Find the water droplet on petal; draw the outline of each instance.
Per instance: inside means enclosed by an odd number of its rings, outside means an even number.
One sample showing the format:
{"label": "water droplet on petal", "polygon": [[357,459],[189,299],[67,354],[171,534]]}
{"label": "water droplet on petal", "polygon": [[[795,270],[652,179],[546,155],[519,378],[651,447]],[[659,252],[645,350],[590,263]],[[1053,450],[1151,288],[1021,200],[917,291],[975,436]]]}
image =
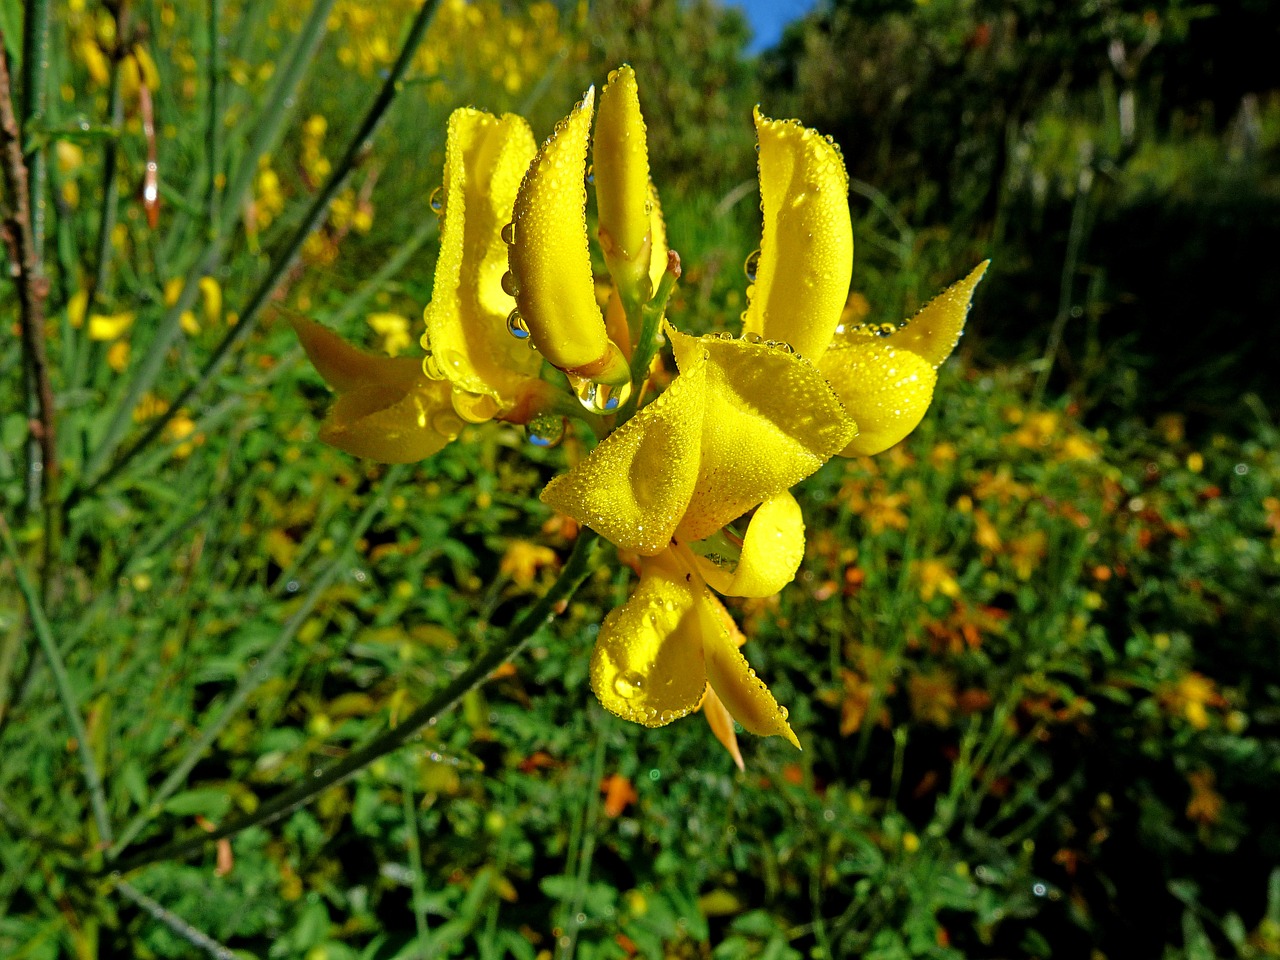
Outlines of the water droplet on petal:
{"label": "water droplet on petal", "polygon": [[514,244],[516,235],[514,220],[503,226],[500,234],[502,241],[508,245]]}
{"label": "water droplet on petal", "polygon": [[593,165],[588,165],[586,169],[585,178],[587,185],[594,185],[595,180],[594,175],[594,170]]}
{"label": "water droplet on petal", "polygon": [[470,423],[483,423],[492,419],[499,411],[501,405],[492,397],[487,395],[470,393],[463,391],[455,390],[451,398],[454,409],[463,420]]}
{"label": "water droplet on petal", "polygon": [[562,441],[565,433],[565,421],[563,417],[549,414],[540,414],[532,419],[526,427],[529,442],[536,446],[545,448],[554,447]]}
{"label": "water droplet on petal", "polygon": [[443,380],[446,376],[435,353],[429,349],[423,358],[423,370],[426,377],[433,380]]}
{"label": "water droplet on petal", "polygon": [[444,191],[442,186],[437,186],[431,193],[429,199],[429,205],[432,212],[438,215],[443,213],[445,204],[444,199]]}
{"label": "water droplet on petal", "polygon": [[757,249],[747,256],[744,265],[744,272],[749,283],[754,283],[757,276],[761,251]]}
{"label": "water droplet on petal", "polygon": [[450,440],[456,439],[465,424],[454,414],[446,411],[435,414],[431,420],[431,426],[436,432]]}
{"label": "water droplet on petal", "polygon": [[528,326],[523,317],[517,309],[513,309],[509,314],[506,321],[507,329],[510,335],[521,341],[529,339],[530,333]]}
{"label": "water droplet on petal", "polygon": [[632,699],[642,694],[645,680],[642,675],[634,671],[625,671],[614,678],[613,685],[615,693],[623,698]]}
{"label": "water droplet on petal", "polygon": [[619,386],[588,380],[577,380],[574,384],[575,394],[583,407],[591,413],[608,414],[615,412],[629,398],[632,389],[630,383]]}

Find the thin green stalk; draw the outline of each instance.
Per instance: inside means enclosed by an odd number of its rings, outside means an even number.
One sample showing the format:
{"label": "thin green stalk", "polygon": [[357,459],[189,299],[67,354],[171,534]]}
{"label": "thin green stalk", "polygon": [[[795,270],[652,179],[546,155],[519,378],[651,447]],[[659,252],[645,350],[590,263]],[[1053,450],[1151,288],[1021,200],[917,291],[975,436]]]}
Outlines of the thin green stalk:
{"label": "thin green stalk", "polygon": [[26,144],[25,161],[29,172],[29,204],[31,212],[31,229],[41,267],[47,209],[45,196],[46,164],[45,146],[30,134],[44,123],[47,100],[47,73],[49,61],[49,37],[50,7],[49,0],[27,0],[23,42],[23,68],[22,127]]}
{"label": "thin green stalk", "polygon": [[[217,269],[232,232],[230,224],[249,195],[259,158],[275,146],[285,116],[289,113],[306,70],[325,34],[328,16],[336,0],[318,0],[294,43],[293,50],[270,93],[260,122],[227,197],[220,229],[208,242],[187,276],[177,299],[164,315],[141,363],[134,373],[124,396],[118,404],[101,440],[86,466],[85,476],[91,478],[91,490],[101,482],[99,475],[119,445],[132,420],[132,414],[143,394],[151,390],[159,376],[169,349],[179,333],[182,314],[193,307],[199,291],[199,279]],[[81,490],[71,496],[75,500],[87,490]],[[164,417],[161,426],[171,418]],[[177,404],[171,410],[176,414]]]}
{"label": "thin green stalk", "polygon": [[208,34],[208,52],[207,91],[208,105],[206,139],[208,170],[208,190],[206,200],[210,229],[217,232],[220,221],[221,188],[218,182],[223,163],[222,152],[223,140],[222,133],[223,119],[221,99],[222,90],[221,81],[222,72],[219,33],[222,14],[222,0],[208,0],[207,22]]}
{"label": "thin green stalk", "polygon": [[1060,284],[1060,293],[1058,309],[1045,347],[1030,404],[1033,409],[1041,406],[1051,373],[1060,349],[1067,322],[1070,316],[1074,283],[1085,235],[1086,213],[1094,179],[1092,166],[1084,166],[1078,178]]}
{"label": "thin green stalk", "polygon": [[424,960],[430,956],[429,924],[426,908],[426,893],[422,870],[421,843],[416,804],[413,798],[413,769],[407,766],[404,776],[404,784],[402,788],[402,797],[412,884],[412,909],[414,915],[419,954]]}
{"label": "thin green stalk", "polygon": [[[255,329],[260,311],[269,301],[277,285],[289,270],[307,238],[323,219],[330,203],[358,163],[400,89],[418,46],[425,35],[439,0],[427,0],[416,15],[396,62],[344,154],[315,198],[303,219],[279,254],[241,312],[239,322],[224,335],[194,381],[188,384],[164,413],[155,419],[147,431],[106,470],[91,481],[85,493],[90,492],[116,475],[140,452],[159,437],[171,419],[214,378],[233,349]],[[117,409],[115,419],[87,472],[91,477],[98,473],[121,438],[142,391],[135,389],[140,381],[149,390],[163,361],[163,352],[156,353],[154,344],[138,377],[130,386],[129,394]],[[197,284],[189,275],[183,295],[190,290],[193,303]],[[177,335],[180,312],[173,319],[171,334]],[[187,309],[181,295],[174,309]]]}
{"label": "thin green stalk", "polygon": [[640,308],[639,336],[635,344],[630,366],[632,392],[617,414],[617,424],[622,425],[636,413],[653,358],[661,344],[661,325],[669,298],[681,274],[680,259],[677,253],[670,251],[668,255],[668,266],[653,297]]}
{"label": "thin green stalk", "polygon": [[216,960],[238,960],[238,956],[230,950],[138,890],[123,880],[117,880],[114,887],[122,896],[131,901],[182,939]]}
{"label": "thin green stalk", "polygon": [[[98,220],[96,259],[87,294],[87,309],[92,310],[98,298],[106,293],[111,283],[111,262],[112,240],[119,206],[119,179],[118,175],[119,135],[124,123],[121,57],[116,55],[112,57],[108,97],[109,125],[113,135],[105,138],[101,179],[103,186],[103,198]],[[118,11],[116,21],[117,44],[123,42],[124,31],[128,29],[127,5],[122,5]]]}
{"label": "thin green stalk", "polygon": [[464,671],[394,728],[385,731],[367,744],[290,789],[262,803],[252,815],[234,819],[207,833],[200,831],[119,863],[114,868],[123,872],[161,861],[175,860],[204,849],[209,843],[276,820],[309,802],[330,787],[341,783],[376,760],[395,750],[417,735],[422,728],[435,723],[439,715],[452,707],[500,665],[516,655],[538,631],[552,620],[560,604],[568,601],[591,571],[591,559],[599,536],[583,528],[557,580],[546,594],[512,623],[505,635],[493,643]]}
{"label": "thin green stalk", "polygon": [[596,789],[603,776],[606,743],[602,728],[597,725],[597,740],[590,777],[584,799],[584,820],[581,843],[577,853],[578,862],[575,877],[573,898],[560,924],[561,929],[567,932],[559,941],[558,956],[567,960],[573,957],[581,925],[576,918],[582,913],[597,839],[601,800],[600,790]]}
{"label": "thin green stalk", "polygon": [[53,675],[58,696],[64,713],[72,731],[83,766],[83,775],[90,794],[90,800],[101,843],[111,844],[112,832],[102,780],[89,743],[89,737],[80,713],[76,695],[34,585],[25,571],[5,517],[0,516],[0,538],[13,566],[17,586],[27,605],[34,632]]}
{"label": "thin green stalk", "polygon": [[156,791],[147,807],[136,814],[122,830],[118,839],[107,854],[109,858],[116,858],[161,811],[164,802],[186,782],[186,778],[256,690],[271,677],[277,663],[289,647],[297,633],[308,620],[325,593],[348,562],[348,552],[365,533],[379,511],[385,507],[388,495],[404,475],[406,468],[399,464],[388,471],[378,489],[357,519],[343,544],[327,567],[315,580],[298,609],[288,621],[273,644],[243,676],[217,716],[207,724]]}
{"label": "thin green stalk", "polygon": [[438,220],[434,216],[425,219],[417,230],[400,246],[380,269],[360,286],[352,295],[344,299],[343,305],[325,320],[328,325],[340,329],[364,309],[365,305],[377,295],[390,280],[394,278],[423,246],[437,235],[439,228]]}

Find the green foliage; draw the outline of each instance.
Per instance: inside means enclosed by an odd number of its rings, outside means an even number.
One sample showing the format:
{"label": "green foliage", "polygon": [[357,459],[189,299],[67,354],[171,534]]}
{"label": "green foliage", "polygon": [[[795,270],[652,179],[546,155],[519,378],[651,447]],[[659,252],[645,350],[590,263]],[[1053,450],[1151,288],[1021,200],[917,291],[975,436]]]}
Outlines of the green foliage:
{"label": "green foliage", "polygon": [[[524,653],[404,745],[284,817],[115,876],[84,774],[90,763],[103,773],[106,814],[126,859],[253,812],[411,715],[549,589],[575,533],[536,499],[565,461],[504,424],[468,429],[442,455],[399,472],[356,461],[314,441],[328,399],[283,321],[300,313],[353,332],[375,311],[415,318],[430,292],[433,227],[426,200],[438,179],[442,122],[456,100],[532,113],[540,136],[568,100],[620,59],[638,68],[670,239],[685,261],[671,317],[697,331],[729,328],[744,305],[742,262],[759,241],[749,110],[858,124],[855,183],[856,308],[895,322],[972,264],[984,247],[964,230],[1003,189],[1006,238],[1052,226],[1077,189],[1081,144],[1122,145],[1091,80],[1060,84],[1056,65],[1105,34],[1143,42],[1142,10],[1081,8],[1088,30],[1027,2],[975,47],[976,13],[936,3],[835,5],[830,36],[807,35],[790,100],[754,77],[739,16],[705,4],[610,5],[584,22],[557,20],[562,46],[462,47],[475,63],[520,62],[518,89],[456,61],[437,76],[418,63],[373,145],[291,269],[280,254],[359,124],[409,20],[387,5],[388,54],[332,22],[264,161],[249,146],[309,6],[226,3],[220,163],[209,145],[208,37],[199,7],[139,2],[133,40],[154,58],[162,206],[155,230],[137,194],[149,148],[134,98],[116,129],[86,39],[106,50],[112,11],[91,3],[55,16],[52,107],[41,142],[51,155],[50,330],[68,511],[60,549],[51,545],[25,476],[28,420],[19,350],[0,350],[0,507],[18,543],[0,569],[0,957],[192,957],[199,950],[184,923],[238,955],[327,960],[433,957],[729,958],[1058,956],[1273,957],[1280,953],[1280,838],[1271,812],[1280,782],[1274,612],[1280,604],[1280,442],[1263,403],[1229,424],[1167,397],[1164,417],[1135,417],[1116,399],[1129,355],[1083,368],[1070,396],[1035,404],[1034,368],[955,363],[944,371],[935,408],[908,442],[876,460],[832,461],[801,489],[810,547],[798,581],[776,599],[735,603],[753,662],[785,704],[806,750],[742,735],[747,771],[740,774],[698,717],[651,731],[603,714],[588,691],[587,657],[601,620],[631,588],[628,558],[608,554],[562,613],[538,630]],[[1264,101],[1254,133],[1236,141],[1199,129],[1135,144],[1117,198],[1193,202],[1231,154],[1265,187],[1278,124]],[[120,410],[131,442],[202,372],[264,281],[273,294],[205,392],[190,397],[155,441],[98,486],[89,465]],[[1012,249],[1010,265],[983,290],[971,321],[981,336],[1016,295],[1020,325],[1058,291],[1029,283]],[[38,590],[86,737],[79,743],[14,573],[39,570],[53,550],[48,587]],[[219,209],[231,232],[177,339],[158,347],[176,276],[197,282]],[[983,83],[1030,73],[1028,100],[956,125]],[[1016,113],[1026,153],[1001,179],[998,141]],[[121,406],[149,350],[162,362],[136,407]],[[527,12],[512,5],[474,40],[509,37]],[[247,206],[209,189],[246,164]],[[1099,215],[1099,263],[1109,269],[1126,251]],[[100,340],[93,324],[129,314],[133,325]],[[1197,9],[1170,6],[1158,14],[1180,32]],[[110,149],[117,149],[116,202],[101,177]],[[1027,23],[1054,26],[1026,50]],[[11,55],[14,5],[0,4]],[[172,914],[159,918],[118,882]]]}

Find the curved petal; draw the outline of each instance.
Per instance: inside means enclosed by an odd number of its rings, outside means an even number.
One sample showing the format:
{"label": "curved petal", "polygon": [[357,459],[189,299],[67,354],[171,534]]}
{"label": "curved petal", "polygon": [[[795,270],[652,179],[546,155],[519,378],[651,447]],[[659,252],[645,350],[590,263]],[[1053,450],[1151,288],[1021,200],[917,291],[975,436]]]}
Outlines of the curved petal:
{"label": "curved petal", "polygon": [[689,503],[697,481],[706,402],[705,363],[690,363],[663,394],[605,439],[577,467],[551,481],[541,495],[542,502],[592,528],[622,548],[650,556],[665,550]]}
{"label": "curved petal", "polygon": [[776,121],[763,117],[757,108],[755,118],[759,147],[759,172],[763,214],[763,233],[752,293],[743,332],[788,343],[802,355],[816,362],[828,347],[848,294],[852,268],[853,241],[848,199],[848,182],[843,160],[834,142],[793,120]]}
{"label": "curved petal", "polygon": [[931,301],[886,340],[894,348],[908,350],[922,357],[936,369],[952,353],[961,335],[974,291],[989,265],[989,260],[981,263],[968,276],[952,285]]}
{"label": "curved petal", "polygon": [[649,201],[650,235],[651,244],[649,272],[650,290],[656,291],[668,265],[668,252],[667,235],[659,197],[655,186],[650,181],[649,188]]}
{"label": "curved petal", "polygon": [[682,541],[701,540],[766,499],[785,490],[812,473],[848,443],[858,429],[814,365],[784,349],[738,339],[686,336],[667,326],[681,371],[705,364],[705,411],[702,422],[701,455],[696,486],[675,535]]}
{"label": "curved petal", "polygon": [[599,238],[610,274],[620,291],[630,300],[638,296],[641,281],[648,276],[650,231],[649,198],[650,185],[645,123],[641,114],[635,75],[629,64],[610,72],[608,82],[602,91],[592,146],[595,189],[599,219]]}
{"label": "curved petal", "polygon": [[[386,377],[388,370],[404,367],[403,362],[393,365],[389,362],[389,358],[372,354],[357,348],[323,325],[301,318],[292,318],[290,322],[309,359],[321,377],[331,389],[340,392],[352,390],[368,383],[374,383]],[[420,365],[420,361],[414,360],[413,365]]]}
{"label": "curved petal", "polygon": [[785,491],[764,501],[756,511],[746,530],[737,569],[730,571],[703,557],[695,557],[698,569],[709,586],[722,595],[744,597],[765,597],[774,595],[794,579],[804,553],[804,522],[800,507],[790,493]]}
{"label": "curved petal", "polygon": [[456,437],[463,424],[453,412],[451,401],[452,390],[447,383],[430,380],[422,374],[419,360],[412,358],[396,358],[388,362],[401,365],[386,381],[370,383],[340,395],[319,431],[319,438],[324,442],[355,455],[387,463],[407,463],[419,461],[431,456]]}
{"label": "curved petal", "polygon": [[820,361],[819,368],[852,415],[856,417],[860,433],[839,453],[846,457],[879,453],[902,440],[919,424],[930,404],[937,375],[929,361],[913,352],[890,346],[892,339],[858,335],[833,346]]}
{"label": "curved petal", "polygon": [[713,689],[708,686],[702,705],[702,711],[712,732],[729,754],[740,771],[746,770],[734,727],[733,717]]}
{"label": "curved petal", "polygon": [[707,682],[703,658],[703,636],[722,630],[705,587],[685,569],[671,551],[665,551],[654,558],[642,558],[640,582],[628,602],[610,613],[602,624],[591,658],[590,678],[593,691],[607,710],[625,719],[651,727],[662,726],[695,710],[702,699]]}
{"label": "curved petal", "polygon": [[[782,736],[800,750],[800,743],[787,722],[787,711],[779,705],[766,685],[756,674],[740,651],[734,636],[721,622],[718,630],[708,630],[703,636],[706,677],[717,696],[735,720],[749,732],[762,736]],[[706,594],[719,610],[721,617],[731,619],[718,600]]]}
{"label": "curved petal", "polygon": [[525,378],[537,375],[541,359],[507,331],[507,318],[516,302],[502,287],[501,278],[507,267],[507,249],[500,232],[511,219],[518,186],[537,150],[526,121],[512,114],[500,118],[471,108],[454,110],[449,119],[442,189],[443,203],[439,256],[436,267],[432,300],[425,310],[426,332],[422,344],[433,354],[438,371],[462,392],[493,398],[506,407]]}
{"label": "curved petal", "polygon": [[600,309],[595,299],[585,217],[585,163],[594,99],[594,87],[564,120],[559,122],[552,137],[542,146],[522,181],[514,206],[509,261],[515,283],[518,308],[540,353],[554,365],[564,370],[575,370],[601,362],[609,353],[609,343]]}

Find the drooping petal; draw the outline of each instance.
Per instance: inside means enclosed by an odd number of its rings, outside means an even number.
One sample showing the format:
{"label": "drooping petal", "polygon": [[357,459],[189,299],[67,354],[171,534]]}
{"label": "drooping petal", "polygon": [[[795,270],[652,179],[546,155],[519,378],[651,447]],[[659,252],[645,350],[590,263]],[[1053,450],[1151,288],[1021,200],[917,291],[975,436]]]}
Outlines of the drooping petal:
{"label": "drooping petal", "polygon": [[703,654],[703,639],[706,634],[722,631],[704,585],[686,571],[670,550],[641,561],[641,580],[628,602],[606,616],[596,640],[590,666],[591,687],[604,707],[619,717],[651,727],[662,726],[695,710],[703,697],[707,679]]}
{"label": "drooping petal", "polygon": [[983,261],[968,276],[952,285],[932,300],[886,341],[895,348],[908,350],[922,357],[936,368],[952,353],[961,335],[974,291],[991,261]]}
{"label": "drooping petal", "polygon": [[340,395],[319,431],[319,437],[322,441],[352,454],[386,463],[408,463],[420,461],[432,455],[454,439],[463,425],[454,412],[451,402],[452,389],[447,383],[428,379],[422,374],[419,360],[412,358],[393,358],[389,362],[403,364],[402,371],[412,374],[406,385],[390,381],[370,384]]}
{"label": "drooping petal", "polygon": [[502,288],[501,277],[508,267],[507,250],[500,232],[511,219],[519,182],[537,151],[534,139],[524,119],[514,115],[498,117],[470,108],[455,110],[449,120],[441,195],[443,199],[440,244],[431,303],[425,309],[426,332],[422,345],[432,352],[435,368],[460,391],[493,399],[507,406],[522,381],[537,374],[541,359],[507,331],[507,318],[516,301]]}
{"label": "drooping petal", "polygon": [[290,322],[312,364],[329,387],[338,392],[350,391],[369,383],[376,383],[389,369],[388,358],[375,355],[354,347],[337,334],[320,324],[301,318],[292,318]]}
{"label": "drooping petal", "polygon": [[752,517],[745,534],[739,562],[734,570],[721,567],[705,557],[696,557],[699,571],[710,587],[722,595],[744,597],[765,597],[774,595],[794,579],[804,553],[804,525],[802,513],[798,504],[789,492],[784,491],[764,501]]}
{"label": "drooping petal", "polygon": [[702,705],[702,711],[712,732],[730,755],[739,770],[746,770],[735,730],[733,717],[713,689],[708,686]]}
{"label": "drooping petal", "polygon": [[705,364],[705,411],[702,423],[701,456],[695,490],[675,535],[682,541],[702,540],[764,500],[786,490],[818,469],[826,460],[846,446],[857,428],[813,363],[779,348],[744,340],[687,336],[667,327],[681,372]]}
{"label": "drooping petal", "polygon": [[619,546],[648,556],[665,550],[691,499],[699,474],[699,462],[706,402],[705,363],[690,362],[662,395],[602,441],[582,462],[566,474],[554,478],[541,493],[542,502],[590,527]]}
{"label": "drooping petal", "polygon": [[595,298],[585,216],[585,163],[594,99],[594,87],[564,120],[560,121],[552,137],[542,146],[520,185],[513,212],[509,264],[517,287],[516,302],[536,346],[545,358],[561,369],[579,371],[581,376],[592,377],[611,354],[603,317]]}
{"label": "drooping petal", "polygon": [[608,82],[602,92],[592,145],[595,188],[599,218],[599,239],[610,274],[618,288],[628,299],[639,298],[641,281],[647,278],[649,265],[650,215],[648,206],[650,186],[645,124],[641,114],[635,76],[631,66],[624,65],[610,73]]}
{"label": "drooping petal", "polygon": [[707,680],[719,699],[735,720],[749,732],[762,736],[782,736],[800,750],[800,742],[788,724],[786,710],[779,705],[765,683],[759,679],[740,651],[733,632],[727,629],[722,620],[729,617],[718,600],[706,594],[722,614],[715,630],[708,629],[702,637]]}
{"label": "drooping petal", "polygon": [[807,359],[817,361],[829,345],[848,293],[852,268],[853,242],[846,171],[839,150],[832,141],[792,120],[776,121],[763,117],[757,108],[755,118],[759,147],[759,172],[763,214],[763,233],[752,294],[743,332],[786,342]]}
{"label": "drooping petal", "polygon": [[859,426],[859,433],[839,452],[846,457],[879,453],[902,440],[919,424],[930,404],[936,379],[935,369],[926,359],[912,352],[891,346],[892,338],[859,336],[834,344],[819,363],[819,368]]}

